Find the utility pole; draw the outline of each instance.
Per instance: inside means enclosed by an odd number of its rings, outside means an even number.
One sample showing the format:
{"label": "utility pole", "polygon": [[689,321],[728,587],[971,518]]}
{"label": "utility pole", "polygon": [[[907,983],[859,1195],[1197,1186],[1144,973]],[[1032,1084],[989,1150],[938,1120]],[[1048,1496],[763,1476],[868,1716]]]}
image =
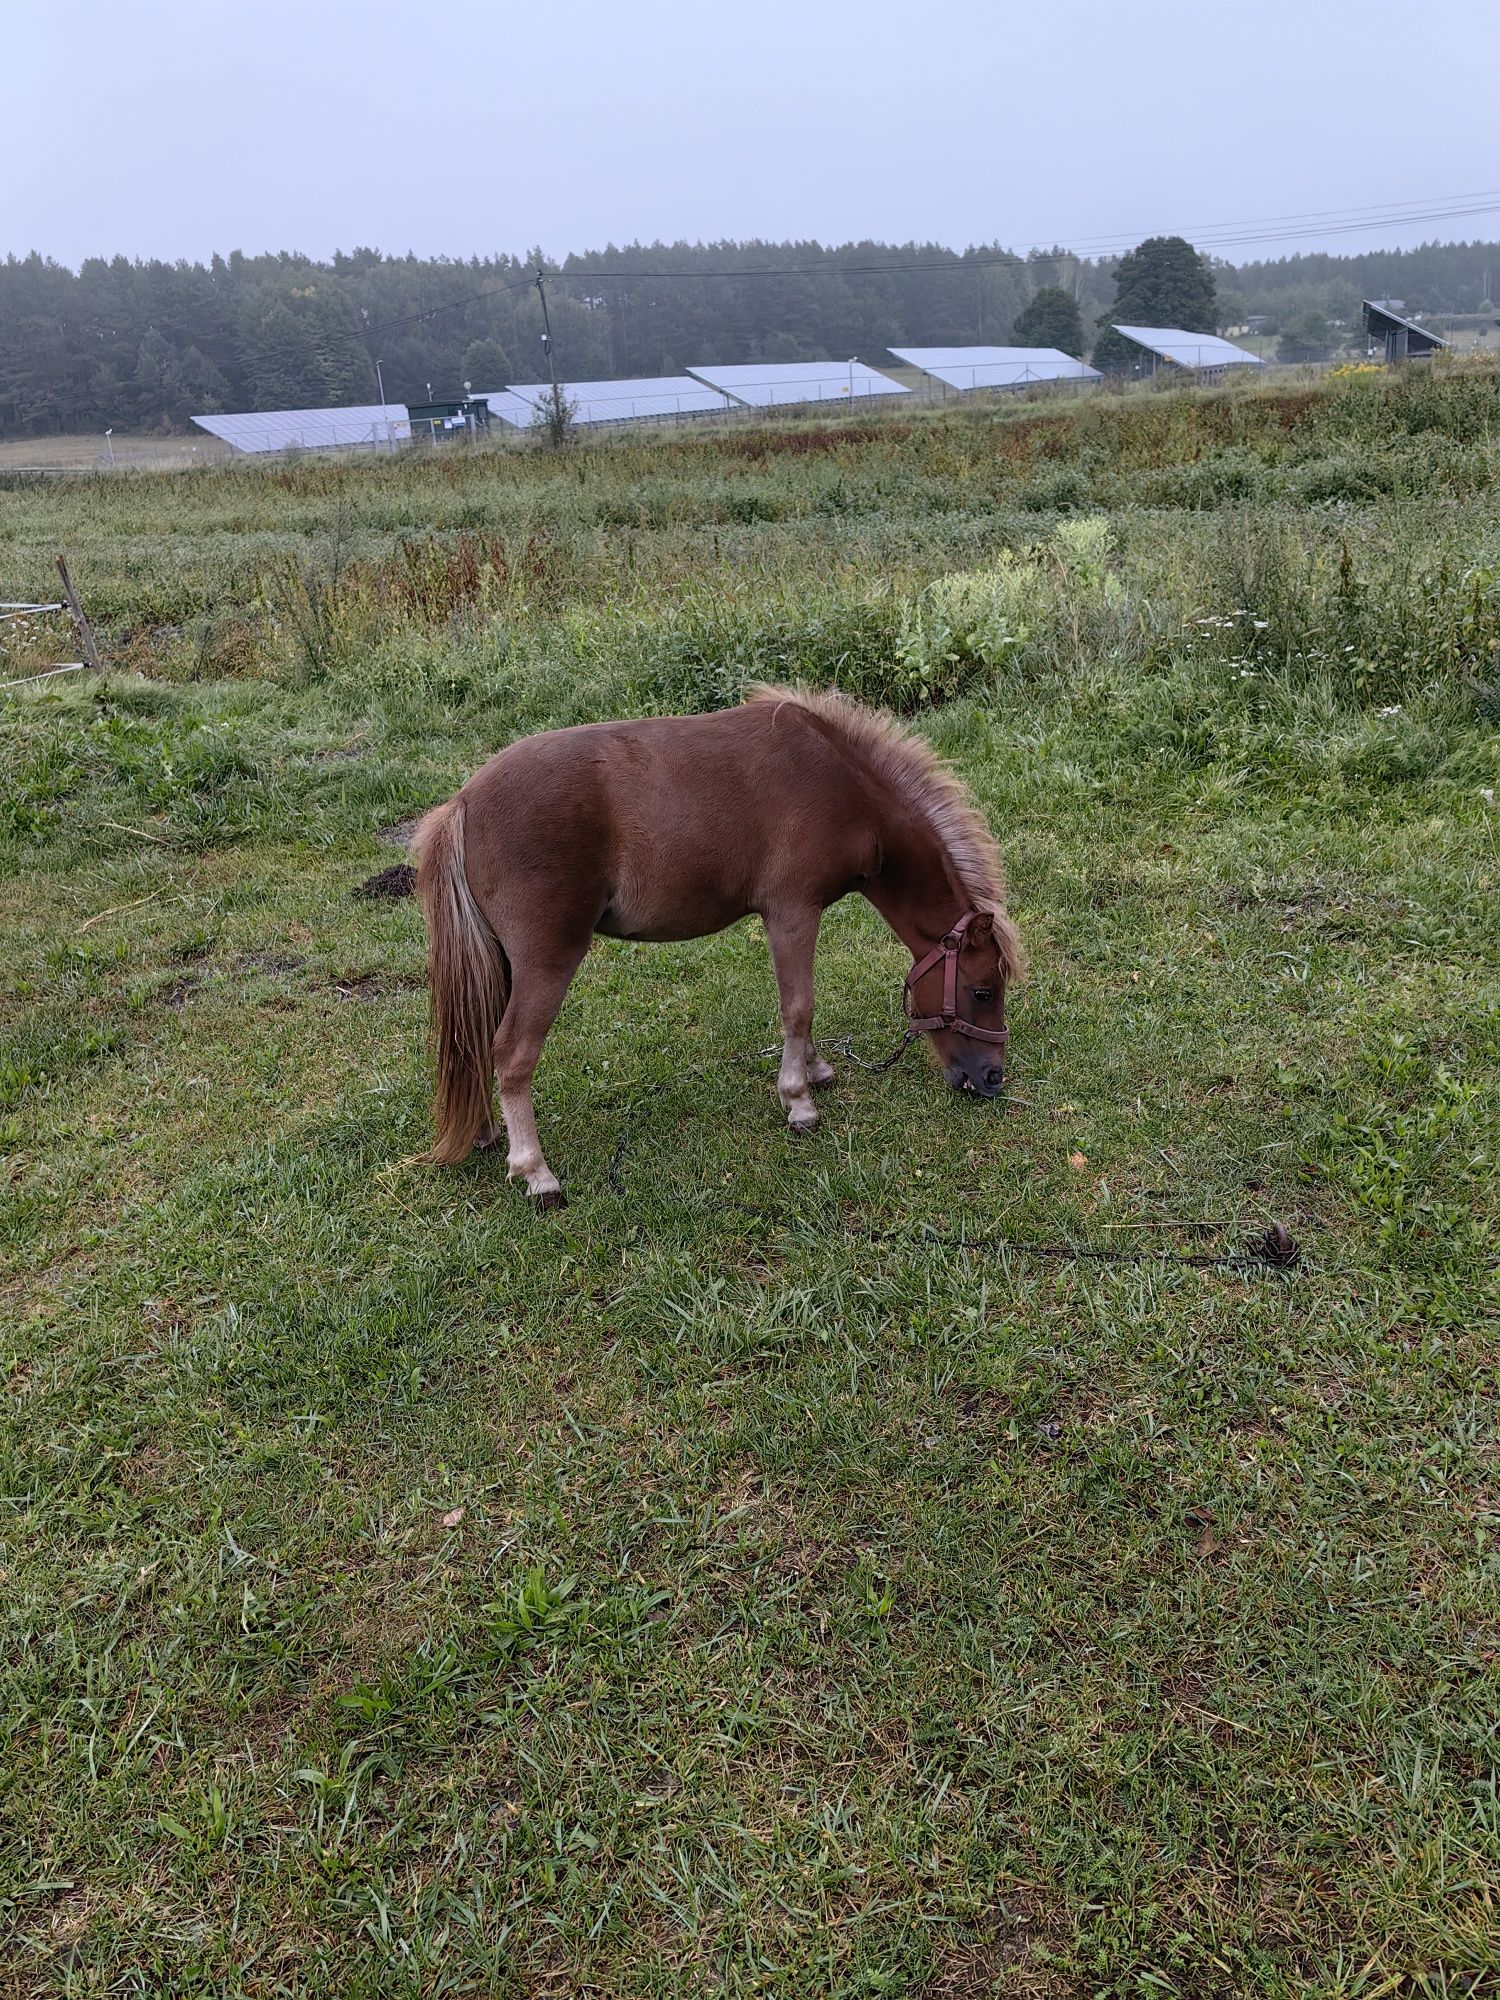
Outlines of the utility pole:
{"label": "utility pole", "polygon": [[384,391],[381,360],[376,359],[375,364],[382,416],[382,423],[388,448],[393,448],[393,444]]}
{"label": "utility pole", "polygon": [[539,294],[544,325],[543,344],[549,367],[553,412],[553,441],[560,444],[563,440],[564,425],[562,401],[553,349],[545,286],[545,275],[542,268],[538,267],[535,280]]}

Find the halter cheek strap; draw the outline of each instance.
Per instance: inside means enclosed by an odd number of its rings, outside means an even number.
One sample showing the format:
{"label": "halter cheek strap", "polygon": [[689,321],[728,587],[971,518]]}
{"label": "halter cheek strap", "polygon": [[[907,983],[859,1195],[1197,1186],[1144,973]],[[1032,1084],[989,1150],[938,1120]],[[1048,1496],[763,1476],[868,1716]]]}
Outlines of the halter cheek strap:
{"label": "halter cheek strap", "polygon": [[[914,964],[904,983],[903,1005],[912,1035],[941,1028],[990,1044],[1005,1045],[1010,1032],[1004,1025],[997,1030],[987,1029],[961,1017],[957,1010],[957,986],[959,959],[966,931],[978,912],[967,911],[932,950]],[[943,993],[940,1013],[919,1018],[913,1014],[914,990],[918,982],[940,962],[943,967]]]}

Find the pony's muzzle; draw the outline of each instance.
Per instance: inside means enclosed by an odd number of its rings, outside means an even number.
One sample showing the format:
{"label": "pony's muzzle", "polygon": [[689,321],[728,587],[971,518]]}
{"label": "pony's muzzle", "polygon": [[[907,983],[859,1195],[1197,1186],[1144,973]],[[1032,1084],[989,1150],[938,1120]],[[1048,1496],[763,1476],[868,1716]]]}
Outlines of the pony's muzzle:
{"label": "pony's muzzle", "polygon": [[1005,1070],[1002,1062],[987,1055],[967,1060],[957,1060],[945,1066],[946,1078],[955,1089],[972,1093],[987,1099],[994,1099],[1004,1090]]}

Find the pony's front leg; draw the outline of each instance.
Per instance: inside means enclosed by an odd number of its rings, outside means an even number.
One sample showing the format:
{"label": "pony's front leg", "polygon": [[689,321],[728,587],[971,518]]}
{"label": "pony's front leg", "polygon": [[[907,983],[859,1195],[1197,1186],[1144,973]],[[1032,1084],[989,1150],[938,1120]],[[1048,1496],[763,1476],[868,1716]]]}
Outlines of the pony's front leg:
{"label": "pony's front leg", "polygon": [[537,1129],[530,1083],[546,1036],[560,1008],[568,986],[587,949],[587,942],[570,960],[546,967],[512,965],[512,993],[494,1042],[494,1060],[508,1141],[507,1178],[522,1179],[539,1208],[563,1206],[565,1200],[558,1180],[544,1158]]}
{"label": "pony's front leg", "polygon": [[817,1125],[818,1113],[810,1092],[810,1083],[826,1081],[832,1073],[813,1048],[810,1035],[814,1001],[814,956],[821,912],[814,909],[765,916],[767,936],[779,994],[784,1043],[777,1088],[793,1131],[809,1132]]}

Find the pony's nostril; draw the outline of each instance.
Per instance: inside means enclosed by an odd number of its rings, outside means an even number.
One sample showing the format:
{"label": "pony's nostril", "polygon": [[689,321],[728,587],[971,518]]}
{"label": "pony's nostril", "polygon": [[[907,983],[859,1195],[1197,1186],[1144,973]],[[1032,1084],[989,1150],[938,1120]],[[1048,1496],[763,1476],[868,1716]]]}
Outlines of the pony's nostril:
{"label": "pony's nostril", "polygon": [[993,1089],[999,1089],[1004,1083],[1004,1072],[1002,1068],[992,1067],[985,1071],[985,1081],[987,1086]]}

